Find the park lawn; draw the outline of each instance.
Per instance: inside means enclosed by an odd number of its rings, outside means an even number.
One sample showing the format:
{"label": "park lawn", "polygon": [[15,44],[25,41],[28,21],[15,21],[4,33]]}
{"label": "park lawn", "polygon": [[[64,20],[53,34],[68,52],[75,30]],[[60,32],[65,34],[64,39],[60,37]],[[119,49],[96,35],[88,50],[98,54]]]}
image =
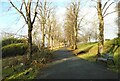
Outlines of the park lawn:
{"label": "park lawn", "polygon": [[[94,57],[97,53],[97,43],[85,43],[81,44],[78,44],[77,48],[78,46],[78,49],[74,50],[73,50],[69,48],[68,49],[68,50],[72,50],[73,54],[79,54],[77,56],[81,58],[86,60],[93,61],[96,59]],[[82,53],[80,52],[85,51]]]}
{"label": "park lawn", "polygon": [[[96,59],[96,57],[95,57],[97,53],[98,48],[97,47],[99,45],[96,43],[87,44],[87,46],[85,45],[84,47],[82,47],[82,50],[86,50],[88,48],[92,46],[92,48],[89,49],[88,52],[82,54],[79,54],[78,57],[82,58],[81,58],[92,62],[95,62]],[[80,48],[78,47],[79,50]],[[79,46],[80,46],[80,45]]]}
{"label": "park lawn", "polygon": [[[78,54],[77,57],[78,57],[91,62],[96,62],[96,60],[97,56],[96,58],[98,47],[98,43],[85,43],[87,44],[83,43],[85,44],[80,44],[78,45],[78,49],[77,49],[71,52],[75,53],[73,54],[79,53],[80,53],[80,52],[85,50],[85,52],[87,48],[88,50],[88,51],[84,53]],[[119,59],[120,55],[120,52],[119,54],[120,47],[116,48],[118,47],[116,45],[114,49],[117,48],[117,49],[114,53],[114,57],[115,65],[109,63],[109,65],[107,67],[108,69],[116,72],[119,72],[120,68],[120,57]],[[104,46],[104,52],[102,53],[106,53],[109,49],[110,51],[110,49],[112,46],[114,40],[108,40],[110,41],[105,41]],[[88,49],[89,48],[91,49]]]}

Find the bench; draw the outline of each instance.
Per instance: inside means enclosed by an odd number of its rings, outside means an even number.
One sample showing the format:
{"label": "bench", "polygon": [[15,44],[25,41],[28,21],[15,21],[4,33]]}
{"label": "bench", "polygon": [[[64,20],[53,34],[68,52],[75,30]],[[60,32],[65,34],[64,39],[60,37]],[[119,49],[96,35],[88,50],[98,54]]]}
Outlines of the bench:
{"label": "bench", "polygon": [[113,61],[111,62],[115,65],[114,59],[112,55],[108,54],[104,54],[104,55],[101,56],[103,57],[99,57],[96,59],[96,63],[98,61],[106,62],[104,63],[108,64],[108,61]]}

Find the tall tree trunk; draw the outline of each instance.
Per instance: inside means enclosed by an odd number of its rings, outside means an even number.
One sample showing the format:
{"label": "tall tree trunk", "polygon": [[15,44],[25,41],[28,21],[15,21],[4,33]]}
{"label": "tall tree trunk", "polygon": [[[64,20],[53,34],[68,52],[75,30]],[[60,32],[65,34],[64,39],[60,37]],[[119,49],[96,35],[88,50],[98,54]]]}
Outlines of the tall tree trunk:
{"label": "tall tree trunk", "polygon": [[28,22],[28,43],[29,47],[28,45],[29,52],[27,56],[27,57],[30,63],[32,59],[32,31],[33,25],[31,21],[31,18],[30,7],[28,9],[28,13],[26,13],[27,18]]}
{"label": "tall tree trunk", "polygon": [[88,38],[88,39],[90,43],[91,38],[90,35]]}
{"label": "tall tree trunk", "polygon": [[43,23],[42,27],[43,25],[42,30],[42,48],[46,47],[45,46],[45,24]]}
{"label": "tall tree trunk", "polygon": [[104,19],[102,13],[102,7],[101,0],[98,0],[97,4],[98,6],[98,11],[99,25],[99,38],[98,36],[99,40],[99,43],[98,46],[99,44],[98,48],[99,46],[98,55],[99,57],[101,52],[102,53],[103,52],[104,40]]}
{"label": "tall tree trunk", "polygon": [[59,49],[60,47],[60,40],[58,40],[59,44]]}
{"label": "tall tree trunk", "polygon": [[50,48],[50,34],[48,34],[48,48]]}
{"label": "tall tree trunk", "polygon": [[74,11],[75,18],[74,25],[74,49],[77,49],[77,38],[78,26],[78,22],[77,24],[79,11],[80,6],[80,2],[77,3],[74,3],[74,9],[73,7]]}
{"label": "tall tree trunk", "polygon": [[71,45],[72,50],[74,47],[74,35],[71,35],[71,43],[70,41]]}
{"label": "tall tree trunk", "polygon": [[77,49],[77,28],[75,26],[75,31],[74,42],[74,49]]}
{"label": "tall tree trunk", "polygon": [[77,30],[78,32],[77,27],[77,14],[74,15],[76,15],[75,22],[75,28],[74,26],[75,30],[75,33],[74,31],[75,36],[73,37],[75,37],[74,42],[74,49],[77,49]]}
{"label": "tall tree trunk", "polygon": [[32,56],[32,30],[31,29],[32,25],[30,23],[28,26],[29,30],[28,28],[28,48],[29,54],[28,52],[27,59],[30,60],[31,60]]}
{"label": "tall tree trunk", "polygon": [[100,56],[101,55],[100,52],[99,45],[99,41],[98,43],[98,49],[97,53],[98,51],[97,55]]}
{"label": "tall tree trunk", "polygon": [[53,35],[51,38],[51,48],[53,51]]}
{"label": "tall tree trunk", "polygon": [[49,26],[49,30],[48,33],[49,31],[48,36],[48,47],[50,47],[51,35],[51,26]]}

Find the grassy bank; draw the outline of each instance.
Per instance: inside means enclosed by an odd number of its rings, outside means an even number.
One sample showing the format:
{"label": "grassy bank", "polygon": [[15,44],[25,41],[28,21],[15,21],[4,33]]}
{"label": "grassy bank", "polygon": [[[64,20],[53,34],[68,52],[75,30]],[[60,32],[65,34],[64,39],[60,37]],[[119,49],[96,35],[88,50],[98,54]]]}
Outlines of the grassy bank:
{"label": "grassy bank", "polygon": [[[77,57],[84,59],[91,62],[95,62],[98,63],[96,61],[97,57],[96,57],[98,49],[98,43],[86,43],[82,44],[78,44],[78,49],[72,51],[76,56],[77,54]],[[120,42],[116,43],[115,40],[120,40],[120,39],[112,39],[114,40],[109,40],[104,42],[104,49],[103,54],[108,53],[113,54],[114,59],[115,63],[115,65],[114,65],[111,63],[110,62],[108,66],[105,66],[110,70],[117,72],[119,72],[120,68],[120,52],[119,54],[120,47],[118,45]],[[114,48],[113,46],[114,44]]]}
{"label": "grassy bank", "polygon": [[30,63],[27,59],[27,55],[28,51],[27,50],[28,46],[27,42],[23,42],[25,41],[24,39],[8,38],[7,39],[3,39],[2,41],[3,45],[1,49],[3,53],[2,54],[2,76],[3,80],[6,80],[4,81],[11,79],[20,79],[24,80],[29,79],[35,79],[37,75],[37,74],[42,68],[46,67],[46,63],[48,63],[52,61],[53,55],[53,51],[49,49],[45,48],[45,49],[40,48],[40,49],[35,45],[33,45],[33,49],[32,50],[33,54],[32,55],[31,61]]}
{"label": "grassy bank", "polygon": [[2,73],[3,79],[7,80],[10,79],[35,79],[37,75],[37,73],[43,68],[47,66],[45,64],[49,62],[51,62],[51,60],[53,57],[52,58],[52,53],[48,52],[50,51],[44,51],[46,52],[38,53],[33,54],[32,58],[32,62],[29,64],[28,65],[27,56],[25,55],[17,56],[13,57],[9,57],[2,59]]}

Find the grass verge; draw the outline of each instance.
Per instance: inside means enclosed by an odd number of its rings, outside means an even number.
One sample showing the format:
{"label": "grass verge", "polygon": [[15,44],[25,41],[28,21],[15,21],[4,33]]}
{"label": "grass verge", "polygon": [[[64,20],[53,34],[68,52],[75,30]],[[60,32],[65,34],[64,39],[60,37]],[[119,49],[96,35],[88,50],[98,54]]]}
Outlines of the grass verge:
{"label": "grass verge", "polygon": [[[70,48],[67,50],[72,50],[72,51],[74,54],[78,54],[77,57],[78,57],[91,62],[96,62],[96,58],[98,57],[96,57],[98,49],[98,44],[96,43],[88,43],[84,44],[80,44],[78,45],[78,49],[74,50],[70,49]],[[113,48],[112,47],[113,43],[114,45],[114,38],[113,40],[105,41],[104,48],[104,53],[107,53],[108,51],[111,52],[113,54],[115,63],[115,65],[111,64],[113,63],[108,62],[107,68],[110,70],[114,71],[118,73],[119,72],[120,74],[120,55],[119,50],[120,52],[120,47],[117,47],[117,45]],[[114,51],[112,50],[114,49],[117,48],[114,52],[112,52],[110,51]],[[83,53],[81,53],[82,50]],[[84,51],[86,52],[83,52]]]}
{"label": "grass verge", "polygon": [[51,62],[52,57],[53,59],[52,52],[52,51],[46,49],[43,51],[34,53],[32,57],[32,62],[28,65],[27,66],[28,61],[27,60],[26,61],[27,57],[26,55],[21,55],[13,57],[9,57],[2,59],[2,73],[3,81],[5,80],[5,81],[13,79],[20,79],[24,80],[28,79],[32,80],[30,79],[34,79],[38,76],[37,75],[41,69],[45,67],[46,63]]}

